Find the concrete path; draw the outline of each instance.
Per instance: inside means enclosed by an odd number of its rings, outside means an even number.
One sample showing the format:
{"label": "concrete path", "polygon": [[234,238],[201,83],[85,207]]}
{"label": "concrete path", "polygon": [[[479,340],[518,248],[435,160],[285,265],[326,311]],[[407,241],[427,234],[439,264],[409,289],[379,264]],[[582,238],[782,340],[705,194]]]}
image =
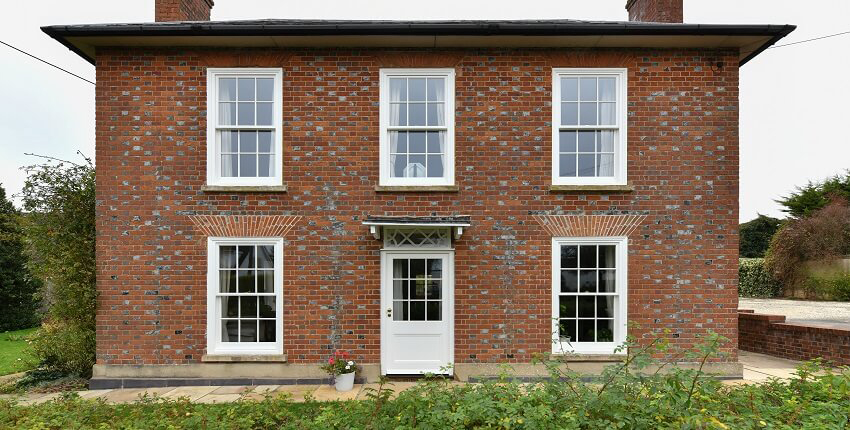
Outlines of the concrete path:
{"label": "concrete path", "polygon": [[758,313],[778,315],[785,315],[787,322],[793,322],[831,327],[836,328],[850,329],[850,302],[809,301],[805,300],[740,298],[738,309],[751,309]]}
{"label": "concrete path", "polygon": [[[364,399],[368,392],[365,388],[377,388],[378,384],[355,385],[350,392],[337,392],[333,385],[284,385],[175,387],[77,391],[80,398],[91,399],[99,398],[111,403],[133,403],[145,395],[169,399],[188,398],[191,402],[204,403],[212,403],[231,402],[243,399],[260,400],[267,395],[271,396],[286,395],[294,402],[303,402],[308,395],[316,401],[338,401]],[[744,366],[744,380],[730,381],[730,383],[741,383],[762,382],[772,377],[783,378],[791,378],[799,362],[745,351],[739,351],[739,360]],[[40,393],[21,396],[3,395],[0,398],[17,398],[22,406],[41,403],[60,397],[62,393]],[[389,388],[396,394],[414,386],[416,382],[393,382]]]}

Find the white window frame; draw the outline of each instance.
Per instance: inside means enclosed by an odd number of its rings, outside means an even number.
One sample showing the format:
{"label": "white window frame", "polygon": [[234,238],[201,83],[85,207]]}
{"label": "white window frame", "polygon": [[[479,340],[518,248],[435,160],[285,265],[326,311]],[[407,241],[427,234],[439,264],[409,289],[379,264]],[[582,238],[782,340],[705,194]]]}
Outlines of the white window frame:
{"label": "white window frame", "polygon": [[[552,73],[552,185],[627,185],[627,109],[627,68],[553,68]],[[601,77],[615,77],[617,81],[617,100],[616,126],[589,126],[585,125],[567,126],[561,126],[561,90],[560,77],[579,77],[586,76]],[[614,177],[563,177],[559,175],[560,170],[559,143],[559,132],[563,130],[617,130],[617,135],[614,159]]]}
{"label": "white window frame", "polygon": [[[208,237],[207,309],[207,355],[279,355],[283,353],[283,238],[246,238]],[[276,305],[276,342],[221,342],[221,320],[220,316],[221,308],[218,303],[220,246],[231,246],[235,245],[274,245],[274,274]]]}
{"label": "white window frame", "polygon": [[[451,68],[385,68],[380,70],[379,99],[379,122],[380,126],[379,149],[380,160],[379,165],[380,172],[379,185],[384,186],[453,186],[455,182],[454,156],[455,138],[455,70]],[[445,126],[420,126],[390,127],[389,122],[390,93],[389,82],[391,77],[440,77],[445,78],[446,85],[445,92]],[[427,130],[446,130],[444,169],[444,175],[440,178],[391,178],[390,163],[389,131],[405,129]]]}
{"label": "white window frame", "polygon": [[[552,334],[552,354],[576,353],[581,354],[626,354],[625,349],[615,353],[616,348],[623,344],[626,340],[627,331],[628,279],[628,262],[627,237],[555,237],[552,241]],[[615,287],[616,292],[613,342],[561,342],[559,334],[559,303],[561,262],[560,261],[560,248],[563,245],[616,245]],[[598,296],[597,294],[587,293],[589,295]]]}
{"label": "white window frame", "polygon": [[[281,68],[207,68],[207,185],[222,186],[282,186],[282,155],[283,149],[282,140],[282,80],[283,72]],[[218,100],[218,78],[231,77],[274,78],[273,119],[271,126],[244,125],[218,126],[219,105]],[[221,148],[217,133],[217,129],[240,130],[274,129],[274,136],[272,144],[274,151],[273,163],[274,175],[269,177],[244,178],[240,177],[221,177],[220,154]]]}

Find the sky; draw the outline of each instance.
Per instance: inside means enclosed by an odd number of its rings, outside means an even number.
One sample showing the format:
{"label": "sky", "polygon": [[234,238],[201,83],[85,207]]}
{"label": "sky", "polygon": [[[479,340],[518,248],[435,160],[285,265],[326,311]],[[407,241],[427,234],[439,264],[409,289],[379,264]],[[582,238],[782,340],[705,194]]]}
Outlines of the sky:
{"label": "sky", "polygon": [[[780,217],[784,216],[776,200],[801,185],[850,170],[850,135],[835,127],[850,122],[850,79],[846,79],[850,58],[850,34],[766,51],[742,68],[740,83],[740,153],[741,157],[740,220],[753,219],[758,213]],[[0,182],[10,195],[20,191],[26,176],[20,168],[41,161],[27,152],[80,162],[80,153],[94,157],[94,86],[0,45]],[[259,0],[215,0],[212,20],[264,18],[323,19],[559,19],[628,20],[623,0],[431,0],[425,5],[411,3],[404,8],[398,0],[322,0],[300,1]],[[154,0],[18,0],[0,16],[0,39],[93,81],[95,68],[41,32],[39,26],[59,24],[154,21]],[[784,44],[850,30],[850,0],[684,0],[684,22],[692,23],[796,24],[798,29],[779,43]]]}

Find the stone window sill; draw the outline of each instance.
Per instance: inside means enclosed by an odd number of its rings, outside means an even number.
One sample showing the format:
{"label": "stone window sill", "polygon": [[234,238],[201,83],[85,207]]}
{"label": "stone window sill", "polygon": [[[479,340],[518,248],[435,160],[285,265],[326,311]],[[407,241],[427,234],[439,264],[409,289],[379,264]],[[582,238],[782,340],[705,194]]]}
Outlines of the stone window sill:
{"label": "stone window sill", "polygon": [[548,189],[552,192],[594,192],[617,193],[629,193],[634,191],[634,187],[630,184],[625,185],[550,185]]}
{"label": "stone window sill", "polygon": [[385,186],[375,185],[375,192],[459,192],[459,187],[454,185],[432,186]]}
{"label": "stone window sill", "polygon": [[207,363],[239,363],[246,362],[269,363],[283,363],[287,361],[287,358],[285,354],[254,355],[248,354],[235,354],[225,355],[203,355],[200,361]]}
{"label": "stone window sill", "polygon": [[238,192],[261,193],[283,193],[287,192],[287,186],[284,184],[281,185],[271,186],[227,186],[205,185],[201,186],[201,191],[206,192],[214,192],[229,193]]}

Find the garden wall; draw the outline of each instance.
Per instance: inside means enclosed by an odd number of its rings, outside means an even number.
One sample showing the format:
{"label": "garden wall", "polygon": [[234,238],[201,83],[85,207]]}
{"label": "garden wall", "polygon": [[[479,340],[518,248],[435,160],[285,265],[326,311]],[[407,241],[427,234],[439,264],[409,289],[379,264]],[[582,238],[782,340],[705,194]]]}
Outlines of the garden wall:
{"label": "garden wall", "polygon": [[850,329],[840,329],[809,325],[790,323],[785,322],[786,317],[779,315],[756,314],[751,310],[739,310],[738,321],[739,349],[797,360],[807,360],[820,357],[833,362],[838,365],[850,365]]}

